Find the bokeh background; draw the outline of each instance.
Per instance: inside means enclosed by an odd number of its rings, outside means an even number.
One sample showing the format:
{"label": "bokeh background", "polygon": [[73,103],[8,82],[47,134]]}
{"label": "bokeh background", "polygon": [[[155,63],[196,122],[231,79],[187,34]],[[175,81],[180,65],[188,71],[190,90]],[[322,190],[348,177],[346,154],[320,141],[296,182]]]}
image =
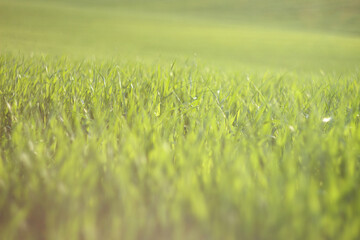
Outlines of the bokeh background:
{"label": "bokeh background", "polygon": [[360,32],[360,2],[355,0],[295,0],[291,1],[279,0],[270,1],[258,0],[198,0],[194,1],[156,0],[104,0],[100,1],[90,0],[65,0],[35,1],[16,0],[10,1],[0,0],[0,50],[84,57],[113,58],[139,61],[153,61],[189,59],[204,62],[208,65],[222,67],[256,67],[265,69],[270,68],[297,70],[350,70],[358,65],[360,58],[359,36]]}

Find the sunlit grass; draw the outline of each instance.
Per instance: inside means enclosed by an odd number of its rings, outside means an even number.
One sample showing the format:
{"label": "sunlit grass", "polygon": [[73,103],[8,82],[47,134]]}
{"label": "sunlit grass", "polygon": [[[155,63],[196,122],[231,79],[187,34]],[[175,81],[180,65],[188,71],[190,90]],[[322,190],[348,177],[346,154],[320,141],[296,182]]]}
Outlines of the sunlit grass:
{"label": "sunlit grass", "polygon": [[360,40],[358,34],[358,3],[354,1],[289,1],[275,0],[266,4],[262,1],[187,1],[94,1],[90,0],[64,1],[15,1],[0,1],[0,239],[252,239],[358,239],[360,235],[360,194],[358,190],[360,179]]}
{"label": "sunlit grass", "polygon": [[355,239],[359,234],[359,195],[358,191],[360,146],[359,109],[360,98],[358,73],[343,75],[305,75],[268,73],[264,76],[253,73],[221,73],[197,66],[178,63],[165,65],[123,64],[112,62],[75,61],[56,58],[27,57],[3,55],[1,59],[0,77],[1,101],[0,230],[2,238],[67,239],[114,239],[118,238],[183,239],[215,238],[220,239],[292,239]]}

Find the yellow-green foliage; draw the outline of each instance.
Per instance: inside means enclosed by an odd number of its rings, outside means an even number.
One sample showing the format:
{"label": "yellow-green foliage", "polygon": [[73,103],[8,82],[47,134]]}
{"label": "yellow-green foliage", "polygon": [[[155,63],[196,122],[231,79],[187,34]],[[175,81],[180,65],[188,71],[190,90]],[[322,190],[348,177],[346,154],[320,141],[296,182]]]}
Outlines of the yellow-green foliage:
{"label": "yellow-green foliage", "polygon": [[170,238],[189,239],[209,238],[220,239],[353,239],[359,235],[359,209],[360,196],[358,191],[360,144],[359,109],[360,95],[359,72],[343,75],[309,75],[268,73],[264,75],[253,73],[221,73],[190,64],[155,65],[151,66],[110,62],[74,61],[57,58],[23,57],[3,54],[0,59],[1,118],[0,219],[0,231],[3,239],[22,238],[39,239],[113,239],[126,238],[166,239]]}
{"label": "yellow-green foliage", "polygon": [[300,239],[360,239],[360,75],[359,2],[351,0],[284,1],[187,0],[183,1],[110,0],[44,1],[0,0],[0,239],[45,239],[246,239]]}

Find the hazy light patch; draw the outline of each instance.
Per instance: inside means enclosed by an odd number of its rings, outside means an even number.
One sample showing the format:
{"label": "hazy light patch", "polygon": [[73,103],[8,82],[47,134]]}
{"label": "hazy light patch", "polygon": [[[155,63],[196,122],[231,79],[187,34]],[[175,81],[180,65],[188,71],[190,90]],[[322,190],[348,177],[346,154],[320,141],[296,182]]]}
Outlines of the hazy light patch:
{"label": "hazy light patch", "polygon": [[322,122],[326,123],[331,121],[332,119],[332,117],[326,117],[322,119]]}

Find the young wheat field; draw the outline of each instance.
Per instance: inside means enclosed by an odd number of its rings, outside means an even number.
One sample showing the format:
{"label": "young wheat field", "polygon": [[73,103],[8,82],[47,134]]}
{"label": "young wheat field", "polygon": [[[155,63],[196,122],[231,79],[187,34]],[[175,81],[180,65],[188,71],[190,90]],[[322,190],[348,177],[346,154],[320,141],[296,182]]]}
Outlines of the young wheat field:
{"label": "young wheat field", "polygon": [[360,5],[356,0],[283,1],[205,0],[190,1],[140,0],[132,1],[52,0],[12,1],[0,0],[0,239],[60,240],[65,239],[97,240],[102,239],[224,239],[263,240],[267,239],[354,240],[360,237]]}

